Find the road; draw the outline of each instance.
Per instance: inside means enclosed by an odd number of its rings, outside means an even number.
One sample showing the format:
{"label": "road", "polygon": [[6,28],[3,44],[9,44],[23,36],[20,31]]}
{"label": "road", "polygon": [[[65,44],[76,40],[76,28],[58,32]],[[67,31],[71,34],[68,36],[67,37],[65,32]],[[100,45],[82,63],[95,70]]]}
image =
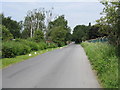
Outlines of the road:
{"label": "road", "polygon": [[99,88],[100,86],[96,78],[96,77],[91,68],[91,66],[87,57],[85,53],[83,48],[79,45],[72,44],[66,47],[45,53],[35,57],[28,60],[26,60],[17,64],[15,64],[5,69],[4,68],[2,74],[3,84],[3,88]]}

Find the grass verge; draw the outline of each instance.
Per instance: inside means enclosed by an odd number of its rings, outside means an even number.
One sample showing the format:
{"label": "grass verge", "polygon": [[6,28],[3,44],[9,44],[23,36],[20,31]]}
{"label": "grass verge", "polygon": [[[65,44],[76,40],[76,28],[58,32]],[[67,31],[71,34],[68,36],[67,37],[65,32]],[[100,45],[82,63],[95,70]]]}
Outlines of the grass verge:
{"label": "grass verge", "polygon": [[116,51],[115,47],[107,43],[92,43],[84,42],[81,44],[86,52],[87,55],[91,63],[94,70],[96,70],[98,78],[100,81],[101,86],[104,88],[118,88],[118,56],[117,58],[115,51],[116,53]]}
{"label": "grass verge", "polygon": [[[5,68],[13,64],[15,64],[23,61],[36,56],[47,52],[50,51],[54,50],[55,49],[59,49],[57,48],[51,48],[47,49],[38,51],[32,51],[30,54],[32,55],[30,57],[29,54],[18,56],[17,56],[14,58],[6,58],[0,59],[0,68]],[[36,52],[36,54],[34,53]]]}

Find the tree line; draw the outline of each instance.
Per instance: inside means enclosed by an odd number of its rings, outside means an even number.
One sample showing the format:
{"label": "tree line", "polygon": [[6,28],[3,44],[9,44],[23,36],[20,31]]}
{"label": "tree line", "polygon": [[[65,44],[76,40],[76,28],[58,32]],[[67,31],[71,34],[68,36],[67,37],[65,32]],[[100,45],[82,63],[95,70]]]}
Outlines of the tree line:
{"label": "tree line", "polygon": [[22,39],[30,39],[35,41],[36,42],[43,42],[47,41],[49,42],[53,42],[57,44],[59,45],[57,46],[62,46],[68,43],[66,42],[71,40],[71,30],[69,26],[68,25],[68,21],[66,20],[64,15],[57,16],[55,17],[52,12],[53,8],[51,10],[47,11],[46,12],[44,8],[40,8],[40,9],[29,10],[26,15],[24,20],[19,22],[16,21],[11,19],[11,17],[5,17],[4,14],[0,14],[1,19],[2,23],[0,24],[0,28],[2,28],[2,34],[1,39],[4,41],[6,41],[19,38]]}
{"label": "tree line", "polygon": [[104,7],[103,12],[101,12],[102,17],[100,19],[96,20],[96,24],[91,26],[90,22],[88,26],[82,25],[77,25],[74,29],[73,34],[73,38],[76,42],[81,43],[79,42],[91,39],[94,39],[100,37],[106,36],[108,38],[108,42],[116,47],[117,47],[118,50],[120,50],[120,2],[112,2],[104,1],[104,0],[100,2],[104,5]]}
{"label": "tree line", "polygon": [[3,30],[2,35],[2,40],[9,40],[14,38],[31,39],[35,40],[36,42],[45,41],[53,42],[58,44],[58,46],[61,46],[67,44],[67,42],[74,41],[77,43],[82,43],[80,42],[84,41],[101,37],[106,36],[108,39],[110,44],[112,44],[117,47],[120,47],[120,7],[120,3],[118,2],[113,2],[101,1],[101,3],[105,6],[102,13],[100,14],[103,14],[101,18],[95,21],[98,22],[94,25],[90,25],[92,24],[90,22],[89,25],[76,25],[73,30],[73,32],[71,35],[71,29],[68,25],[68,21],[66,20],[64,15],[58,16],[54,16],[53,11],[52,13],[53,7],[52,9],[47,11],[43,8],[31,10],[28,11],[26,16],[24,20],[19,22],[16,21],[11,19],[11,17],[6,17],[2,14],[0,14],[2,20],[2,24],[0,26]]}

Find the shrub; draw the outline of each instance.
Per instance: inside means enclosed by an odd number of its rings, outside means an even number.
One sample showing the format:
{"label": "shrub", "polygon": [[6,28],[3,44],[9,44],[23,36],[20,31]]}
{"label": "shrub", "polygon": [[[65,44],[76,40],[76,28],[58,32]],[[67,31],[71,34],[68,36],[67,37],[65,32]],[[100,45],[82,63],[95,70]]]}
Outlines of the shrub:
{"label": "shrub", "polygon": [[39,47],[40,50],[47,49],[48,47],[46,43],[45,42],[42,42],[38,43]]}
{"label": "shrub", "polygon": [[24,44],[30,47],[32,52],[34,50],[37,51],[38,51],[39,47],[37,43],[33,41],[30,41],[22,39],[17,39],[14,41],[19,42],[22,44]]}
{"label": "shrub", "polygon": [[64,46],[66,44],[62,41],[58,41],[57,43],[58,47]]}
{"label": "shrub", "polygon": [[9,58],[14,57],[19,55],[23,55],[30,52],[31,48],[30,50],[30,47],[24,44],[19,43],[21,42],[7,41],[9,42],[3,42],[2,45],[2,57],[5,58]]}
{"label": "shrub", "polygon": [[38,51],[39,49],[39,45],[38,47],[37,43],[30,41],[32,42],[28,41],[23,42],[31,48],[31,51],[35,51],[33,50]]}
{"label": "shrub", "polygon": [[57,47],[57,44],[53,43],[47,43],[48,48],[53,48]]}

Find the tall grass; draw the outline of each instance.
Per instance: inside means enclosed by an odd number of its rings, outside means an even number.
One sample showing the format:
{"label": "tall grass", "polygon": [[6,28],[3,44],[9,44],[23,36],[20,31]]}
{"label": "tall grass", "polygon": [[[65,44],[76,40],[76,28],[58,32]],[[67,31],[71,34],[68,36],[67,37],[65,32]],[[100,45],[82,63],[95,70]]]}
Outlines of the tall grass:
{"label": "tall grass", "polygon": [[85,42],[81,44],[84,48],[84,50],[85,50],[92,65],[94,70],[96,70],[97,74],[101,84],[104,88],[118,88],[118,56],[117,58],[115,51],[116,53],[116,51],[115,47],[107,43],[91,43]]}

